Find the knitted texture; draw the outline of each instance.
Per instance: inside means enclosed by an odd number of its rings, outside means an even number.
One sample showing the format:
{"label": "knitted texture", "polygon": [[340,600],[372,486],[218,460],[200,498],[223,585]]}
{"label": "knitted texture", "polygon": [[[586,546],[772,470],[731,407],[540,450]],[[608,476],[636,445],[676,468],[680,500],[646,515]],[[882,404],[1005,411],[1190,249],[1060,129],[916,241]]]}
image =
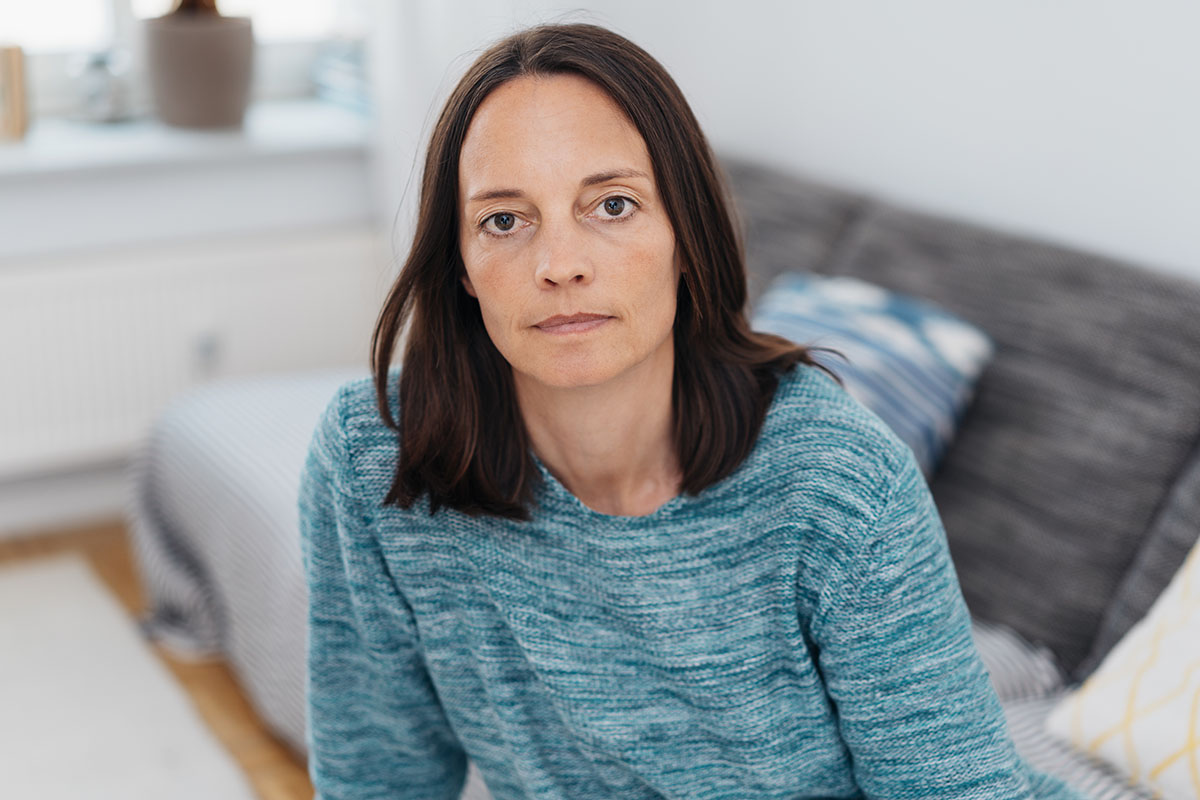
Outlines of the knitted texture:
{"label": "knitted texture", "polygon": [[407,510],[381,505],[395,470],[396,435],[381,422],[369,378],[344,384],[325,410],[311,442],[299,499],[301,543],[309,590],[307,740],[316,800],[457,798],[470,756],[496,800],[857,798],[1082,798],[1081,794],[1023,762],[1009,738],[1003,711],[973,642],[969,618],[936,508],[911,451],[874,415],[817,368],[800,365],[782,378],[755,447],[734,473],[696,496],[679,495],[645,517],[613,516],[588,509],[537,461],[542,477],[533,520],[522,522],[442,510],[431,516],[424,500]]}

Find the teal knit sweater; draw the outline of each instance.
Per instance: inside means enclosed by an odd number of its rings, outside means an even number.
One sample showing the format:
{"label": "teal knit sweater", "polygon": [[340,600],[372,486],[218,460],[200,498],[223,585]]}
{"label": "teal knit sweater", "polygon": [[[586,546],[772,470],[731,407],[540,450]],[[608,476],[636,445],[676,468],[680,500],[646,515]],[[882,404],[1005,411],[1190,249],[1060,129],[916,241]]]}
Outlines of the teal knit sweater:
{"label": "teal knit sweater", "polygon": [[405,511],[381,503],[394,475],[396,436],[379,418],[372,385],[366,378],[342,385],[318,424],[304,468],[299,506],[302,551],[309,591],[307,704],[309,768],[319,800],[457,798],[471,758],[497,800],[858,798],[1081,798],[1063,783],[1031,768],[1014,751],[1002,710],[977,651],[938,513],[911,451],[878,419],[817,368],[801,365],[782,378],[754,450],[733,474],[696,496],[680,495],[645,517],[611,516],[587,508],[537,461],[543,480],[532,522],[470,516],[444,509],[431,516],[424,500]]}

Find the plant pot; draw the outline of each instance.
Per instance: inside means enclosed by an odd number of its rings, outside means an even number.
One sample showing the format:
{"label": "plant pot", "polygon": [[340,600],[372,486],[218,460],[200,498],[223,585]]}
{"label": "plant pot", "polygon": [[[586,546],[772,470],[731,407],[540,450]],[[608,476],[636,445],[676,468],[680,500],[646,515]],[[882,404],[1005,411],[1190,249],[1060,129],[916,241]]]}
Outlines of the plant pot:
{"label": "plant pot", "polygon": [[175,15],[144,20],[146,60],[155,112],[159,119],[168,125],[190,128],[241,127],[249,100],[254,60],[254,39],[250,18],[203,15],[184,16]]}

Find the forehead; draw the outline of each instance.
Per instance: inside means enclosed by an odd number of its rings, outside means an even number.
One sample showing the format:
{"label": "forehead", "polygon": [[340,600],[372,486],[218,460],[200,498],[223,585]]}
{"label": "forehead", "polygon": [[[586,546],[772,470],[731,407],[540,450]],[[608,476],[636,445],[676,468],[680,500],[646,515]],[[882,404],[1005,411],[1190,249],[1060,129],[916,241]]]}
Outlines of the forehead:
{"label": "forehead", "polygon": [[508,184],[520,179],[535,180],[568,179],[577,181],[581,176],[615,168],[631,167],[651,173],[649,156],[644,140],[617,104],[601,87],[581,76],[564,74],[545,76],[522,76],[497,87],[479,106],[469,126],[460,155],[459,183],[465,194],[499,181]]}

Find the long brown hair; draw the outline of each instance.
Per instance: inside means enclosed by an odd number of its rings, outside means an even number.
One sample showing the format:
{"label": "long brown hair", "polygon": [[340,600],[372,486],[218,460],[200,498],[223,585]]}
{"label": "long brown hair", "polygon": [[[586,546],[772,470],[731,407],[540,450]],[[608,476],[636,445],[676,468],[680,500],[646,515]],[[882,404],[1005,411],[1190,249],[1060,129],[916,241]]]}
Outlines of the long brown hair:
{"label": "long brown hair", "polygon": [[[487,514],[526,520],[540,474],[530,452],[528,435],[517,404],[510,365],[493,345],[483,324],[478,303],[460,284],[464,268],[458,244],[458,173],[460,152],[472,117],[486,96],[504,83],[522,75],[578,74],[608,92],[643,137],[683,264],[674,329],[673,431],[685,492],[694,495],[731,473],[752,450],[781,374],[801,362],[837,375],[811,358],[810,350],[778,336],[750,331],[745,312],[747,293],[743,250],[715,158],[684,96],[662,66],[641,48],[618,34],[592,24],[554,24],[525,29],[494,44],[473,63],[449,97],[434,127],[424,169],[415,238],[407,260],[391,288],[375,326],[370,355],[379,409],[386,424],[400,434],[398,468],[384,503],[407,508],[427,492],[432,514],[444,505],[472,515]],[[388,375],[396,342],[406,323],[410,326],[399,378],[399,423],[390,412]]]}

